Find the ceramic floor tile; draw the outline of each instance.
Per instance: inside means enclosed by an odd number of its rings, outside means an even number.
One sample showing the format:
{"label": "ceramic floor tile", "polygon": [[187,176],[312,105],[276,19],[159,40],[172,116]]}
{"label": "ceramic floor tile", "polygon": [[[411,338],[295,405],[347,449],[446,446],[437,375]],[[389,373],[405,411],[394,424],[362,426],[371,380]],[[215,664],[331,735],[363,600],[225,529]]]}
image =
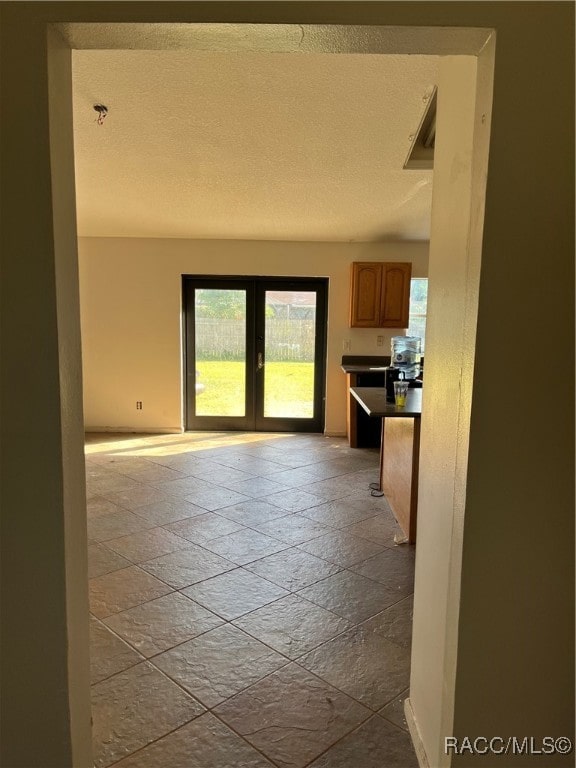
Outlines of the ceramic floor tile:
{"label": "ceramic floor tile", "polygon": [[407,689],[398,695],[390,702],[381,709],[379,711],[379,715],[406,731],[409,731],[404,712],[404,704],[409,695],[409,689]]}
{"label": "ceramic floor tile", "polygon": [[255,477],[234,482],[225,481],[221,484],[229,489],[253,498],[265,497],[274,493],[285,491],[288,486],[276,481],[276,472],[273,476],[274,480],[263,477]]}
{"label": "ceramic floor tile", "polygon": [[254,527],[258,525],[293,513],[272,504],[265,500],[249,500],[249,501],[217,510],[218,514],[245,526]]}
{"label": "ceramic floor tile", "polygon": [[305,510],[301,514],[312,519],[335,528],[342,528],[375,516],[381,513],[381,505],[376,506],[370,502],[370,496],[366,499],[359,499],[355,496],[346,495],[346,496]]}
{"label": "ceramic floor tile", "polygon": [[236,569],[188,587],[183,593],[202,605],[213,611],[227,620],[233,620],[260,607],[289,594],[286,590],[270,582],[243,568]]}
{"label": "ceramic floor tile", "polygon": [[410,656],[409,652],[391,643],[376,633],[361,627],[355,627],[322,645],[299,659],[298,663],[328,682],[374,710],[378,710],[407,687],[409,680]]}
{"label": "ceramic floor tile", "polygon": [[289,469],[285,469],[274,474],[274,481],[280,483],[286,487],[291,488],[298,488],[302,486],[317,481],[317,479],[305,466],[298,466],[298,468]]}
{"label": "ceramic floor tile", "polygon": [[286,663],[287,659],[270,648],[230,624],[229,623],[205,633],[154,658],[154,664],[207,706],[211,708],[249,686]]}
{"label": "ceramic floor tile", "polygon": [[332,478],[326,480],[314,482],[301,487],[301,491],[322,499],[323,502],[340,499],[347,496],[352,490],[350,486],[344,481],[339,481],[339,478]]}
{"label": "ceramic floor tile", "polygon": [[363,623],[363,626],[376,632],[387,639],[404,648],[410,649],[411,645],[413,610],[413,597],[409,596],[372,617]]}
{"label": "ceramic floor tile", "polygon": [[[118,470],[122,464],[129,462],[129,458],[114,453],[113,448],[109,448],[106,453],[92,454],[88,454],[86,457],[87,464],[92,466],[96,465],[106,470]],[[109,446],[111,441],[106,440],[109,435],[102,433],[93,433],[84,436],[88,446],[92,440],[99,443],[102,449],[106,442]]]}
{"label": "ceramic floor tile", "polygon": [[[411,599],[400,594],[414,568],[407,547],[394,547],[394,533],[400,533],[385,497],[371,497],[367,485],[378,477],[378,450],[350,449],[345,439],[305,434],[211,433],[166,436],[97,435],[87,445],[88,516],[90,528],[91,603],[102,620],[92,618],[92,659],[96,704],[95,754],[98,768],[114,762],[114,768],[353,768],[412,768],[412,751],[402,752],[402,737],[408,738],[402,710],[407,690],[407,676],[397,689],[394,675],[402,677],[410,641]],[[202,704],[169,677],[178,676],[215,708],[221,718],[233,718],[245,731],[202,712]],[[369,708],[355,700],[354,680],[368,665],[376,677],[363,693]],[[193,712],[173,719],[173,703],[178,712],[182,702],[192,702]],[[298,666],[301,659],[314,664],[326,681]],[[328,676],[350,689],[348,695],[327,683]],[[144,560],[133,567],[122,555]],[[152,670],[152,677],[140,676],[139,668]],[[168,551],[163,548],[182,543],[184,549]],[[159,659],[171,669],[156,671]],[[383,578],[401,588],[390,591]]]}
{"label": "ceramic floor tile", "polygon": [[141,531],[146,529],[152,527],[147,521],[132,512],[126,510],[122,510],[116,513],[89,518],[87,522],[88,538],[95,541],[106,541]]}
{"label": "ceramic floor tile", "polygon": [[325,526],[298,514],[291,515],[254,526],[258,531],[292,545],[303,543],[316,538],[331,530]]}
{"label": "ceramic floor tile", "polygon": [[302,768],[369,716],[369,710],[357,702],[295,664],[290,664],[217,707],[215,713],[235,731],[241,735],[281,768]]}
{"label": "ceramic floor tile", "polygon": [[328,750],[316,760],[310,764],[309,768],[378,768],[418,768],[418,763],[410,737],[407,733],[391,724],[387,723],[375,715]]}
{"label": "ceramic floor tile", "polygon": [[301,490],[293,489],[273,494],[266,497],[267,501],[290,512],[298,512],[319,504],[323,503],[324,499],[305,492]]}
{"label": "ceramic floor tile", "polygon": [[87,514],[88,518],[93,518],[123,512],[124,508],[114,503],[104,496],[94,495],[87,499]]}
{"label": "ceramic floor tile", "polygon": [[244,494],[214,485],[214,486],[196,491],[186,496],[186,500],[209,511],[213,511],[218,510],[224,507],[231,506],[243,502],[248,501],[250,497]]}
{"label": "ceramic floor tile", "polygon": [[139,487],[121,491],[117,491],[106,494],[105,498],[123,508],[133,511],[139,507],[148,505],[157,502],[165,501],[171,499],[168,494],[149,485],[142,485]]}
{"label": "ceramic floor tile", "polygon": [[182,499],[174,497],[168,500],[156,502],[136,508],[135,514],[149,522],[153,526],[163,525],[205,514],[206,510]]}
{"label": "ceramic floor tile", "polygon": [[98,543],[93,543],[88,546],[88,574],[89,578],[94,578],[132,565],[132,563],[123,557],[107,548],[106,546]]}
{"label": "ceramic floor tile", "polygon": [[289,658],[294,659],[347,629],[350,623],[333,613],[295,595],[289,595],[285,597],[256,610],[236,620],[234,624]]}
{"label": "ceramic floor tile", "polygon": [[364,453],[357,450],[352,449],[345,455],[340,455],[338,459],[332,461],[332,466],[340,468],[342,474],[352,474],[363,471],[378,471],[379,461],[379,450],[375,449],[369,452]]}
{"label": "ceramic floor tile", "polygon": [[214,484],[222,485],[226,487],[231,483],[249,479],[255,477],[255,474],[219,464],[211,460],[205,459],[201,465],[194,468],[190,471],[190,475],[202,479],[206,480]]}
{"label": "ceramic floor tile", "polygon": [[110,460],[106,466],[108,470],[112,469],[117,473],[126,474],[131,471],[133,471],[147,467],[148,463],[145,458],[131,454],[125,455],[116,454],[115,456],[110,458]]}
{"label": "ceramic floor tile", "polygon": [[299,548],[321,558],[345,567],[351,566],[368,558],[382,551],[382,546],[361,538],[339,531],[333,531],[301,544]]}
{"label": "ceramic floor tile", "polygon": [[143,662],[92,687],[93,755],[95,768],[104,768],[175,729],[202,713],[204,709],[201,705],[147,662]]}
{"label": "ceramic floor tile", "polygon": [[96,481],[105,478],[110,470],[103,466],[92,463],[90,460],[86,459],[85,464],[85,475],[87,481]]}
{"label": "ceramic floor tile", "polygon": [[226,455],[220,455],[215,459],[219,464],[250,473],[256,476],[268,477],[285,468],[284,466],[266,459],[260,459],[240,453],[233,453]]}
{"label": "ceramic floor tile", "polygon": [[287,548],[287,544],[250,529],[246,529],[205,542],[204,546],[211,551],[239,565],[244,565]]}
{"label": "ceramic floor tile", "polygon": [[90,491],[92,495],[98,494],[103,496],[115,491],[127,490],[132,489],[137,489],[140,485],[137,481],[115,472],[111,472],[104,476],[94,481],[87,479],[87,487]]}
{"label": "ceramic floor tile", "polygon": [[106,546],[134,563],[138,563],[158,557],[190,546],[189,541],[160,527],[156,527],[143,531],[107,541]]}
{"label": "ceramic floor tile", "polygon": [[[345,482],[349,487],[351,492],[363,492],[370,497],[370,483],[378,481],[379,477],[379,462],[364,461],[354,466],[349,466],[349,471],[332,479],[339,483]],[[342,460],[343,465],[349,464],[354,459],[347,457]]]}
{"label": "ceramic floor tile", "polygon": [[103,618],[127,609],[146,601],[159,597],[172,591],[168,586],[136,566],[132,566],[127,568],[109,573],[89,580],[90,611],[99,618]]}
{"label": "ceramic floor tile", "polygon": [[243,455],[249,456],[253,458],[274,460],[275,456],[281,455],[281,451],[276,449],[276,444],[278,441],[278,437],[273,437],[272,433],[265,436],[261,433],[260,437],[263,438],[251,444],[238,449],[237,452],[241,451]]}
{"label": "ceramic floor tile", "polygon": [[328,609],[354,623],[358,623],[367,619],[398,601],[399,597],[396,593],[371,580],[347,570],[343,570],[338,573],[299,591],[299,595]]}
{"label": "ceramic floor tile", "polygon": [[150,461],[161,466],[165,466],[178,471],[185,475],[191,474],[191,470],[201,466],[207,461],[184,451],[184,453],[174,455],[170,454],[166,455],[158,455],[150,456]]}
{"label": "ceramic floor tile", "polygon": [[358,564],[351,566],[351,570],[384,585],[388,589],[394,591],[399,595],[405,596],[414,592],[414,561],[410,553],[413,549],[403,551],[398,548],[393,550],[388,549]]}
{"label": "ceramic floor tile", "polygon": [[142,661],[144,657],[137,652],[96,619],[90,616],[90,656],[91,684],[97,683]]}
{"label": "ceramic floor tile", "polygon": [[199,635],[222,624],[223,619],[179,593],[172,593],[109,617],[103,622],[146,657],[151,657]]}
{"label": "ceramic floor tile", "polygon": [[176,589],[181,589],[195,583],[230,570],[236,567],[234,563],[195,544],[189,544],[188,548],[144,562],[139,567]]}
{"label": "ceramic floor tile", "polygon": [[311,463],[315,460],[315,452],[309,449],[305,450],[295,450],[283,449],[279,446],[273,446],[250,449],[250,455],[260,458],[268,459],[274,463],[281,465],[281,469],[297,469],[305,466]]}
{"label": "ceramic floor tile", "polygon": [[182,479],[183,473],[177,470],[156,464],[145,462],[144,465],[134,468],[122,468],[121,473],[139,482],[151,485],[160,482],[169,482],[173,480],[177,480]]}
{"label": "ceramic floor tile", "polygon": [[210,713],[206,713],[131,756],[115,764],[114,768],[274,768],[272,764],[245,741]]}
{"label": "ceramic floor tile", "polygon": [[334,574],[340,571],[340,567],[309,554],[297,548],[292,548],[264,558],[247,565],[247,569],[272,582],[290,591],[296,591]]}
{"label": "ceramic floor tile", "polygon": [[174,497],[181,498],[188,496],[193,493],[214,487],[210,483],[202,479],[191,476],[187,476],[183,478],[169,481],[157,482],[153,483],[154,487]]}
{"label": "ceramic floor tile", "polygon": [[306,466],[307,471],[311,473],[314,477],[315,482],[336,477],[344,472],[344,468],[335,460],[331,460],[327,461],[320,461]]}
{"label": "ceramic floor tile", "polygon": [[237,531],[244,530],[243,526],[227,518],[212,512],[204,512],[204,514],[197,516],[171,524],[165,526],[166,529],[177,535],[195,543],[202,544],[220,536],[226,535]]}
{"label": "ceramic floor tile", "polygon": [[345,528],[346,532],[388,547],[394,547],[394,535],[404,537],[401,529],[391,515],[381,514],[369,518],[353,524]]}

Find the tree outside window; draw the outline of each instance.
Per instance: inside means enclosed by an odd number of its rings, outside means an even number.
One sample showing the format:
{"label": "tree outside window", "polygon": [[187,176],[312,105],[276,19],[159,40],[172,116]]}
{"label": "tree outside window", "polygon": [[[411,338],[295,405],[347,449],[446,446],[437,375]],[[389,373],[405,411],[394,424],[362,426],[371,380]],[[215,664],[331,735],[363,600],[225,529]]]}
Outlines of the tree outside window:
{"label": "tree outside window", "polygon": [[409,317],[409,326],[407,330],[407,335],[412,336],[416,336],[421,338],[421,350],[424,354],[425,344],[426,316],[427,306],[428,278],[412,278],[411,283]]}

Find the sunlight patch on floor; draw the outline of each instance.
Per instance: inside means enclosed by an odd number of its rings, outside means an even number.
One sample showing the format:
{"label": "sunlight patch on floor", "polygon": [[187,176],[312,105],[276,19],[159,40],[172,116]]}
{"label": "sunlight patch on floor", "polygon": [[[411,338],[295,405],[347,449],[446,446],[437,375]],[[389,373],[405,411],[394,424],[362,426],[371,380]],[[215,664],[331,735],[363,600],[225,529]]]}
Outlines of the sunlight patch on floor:
{"label": "sunlight patch on floor", "polygon": [[108,454],[117,452],[125,456],[159,456],[174,455],[216,448],[267,442],[293,436],[292,433],[262,433],[206,432],[202,431],[173,435],[130,435],[106,433],[91,433],[86,435],[87,442],[85,448],[86,455]]}

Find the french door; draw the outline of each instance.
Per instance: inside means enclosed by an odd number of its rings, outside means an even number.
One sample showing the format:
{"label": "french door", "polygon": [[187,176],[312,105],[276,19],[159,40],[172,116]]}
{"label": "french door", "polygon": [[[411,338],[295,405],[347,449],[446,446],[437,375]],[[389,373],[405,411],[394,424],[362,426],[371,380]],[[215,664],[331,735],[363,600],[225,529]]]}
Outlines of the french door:
{"label": "french door", "polygon": [[328,279],[243,277],[216,278],[185,276],[183,280],[185,328],[185,367],[186,429],[191,430],[238,430],[323,432],[324,425],[325,371]]}

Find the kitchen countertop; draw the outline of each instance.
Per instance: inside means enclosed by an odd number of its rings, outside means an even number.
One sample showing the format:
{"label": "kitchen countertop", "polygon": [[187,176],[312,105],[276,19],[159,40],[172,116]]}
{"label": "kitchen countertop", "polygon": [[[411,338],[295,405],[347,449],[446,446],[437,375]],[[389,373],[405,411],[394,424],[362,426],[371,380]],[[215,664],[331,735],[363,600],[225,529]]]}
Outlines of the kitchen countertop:
{"label": "kitchen countertop", "polygon": [[373,365],[369,366],[365,365],[342,365],[342,370],[347,373],[359,373],[385,371],[389,366],[384,365],[380,366]]}
{"label": "kitchen countertop", "polygon": [[351,387],[350,392],[370,417],[398,417],[417,418],[421,416],[422,389],[409,389],[407,396],[406,406],[400,408],[393,403],[386,402],[386,389],[383,387]]}
{"label": "kitchen countertop", "polygon": [[[343,356],[341,363],[341,370],[348,374],[365,373],[376,373],[385,371],[391,364],[391,356]],[[420,365],[421,370],[423,371],[423,365],[424,361],[423,356]]]}
{"label": "kitchen countertop", "polygon": [[361,373],[373,371],[377,372],[382,371],[391,365],[391,356],[342,356],[341,368],[346,373]]}

